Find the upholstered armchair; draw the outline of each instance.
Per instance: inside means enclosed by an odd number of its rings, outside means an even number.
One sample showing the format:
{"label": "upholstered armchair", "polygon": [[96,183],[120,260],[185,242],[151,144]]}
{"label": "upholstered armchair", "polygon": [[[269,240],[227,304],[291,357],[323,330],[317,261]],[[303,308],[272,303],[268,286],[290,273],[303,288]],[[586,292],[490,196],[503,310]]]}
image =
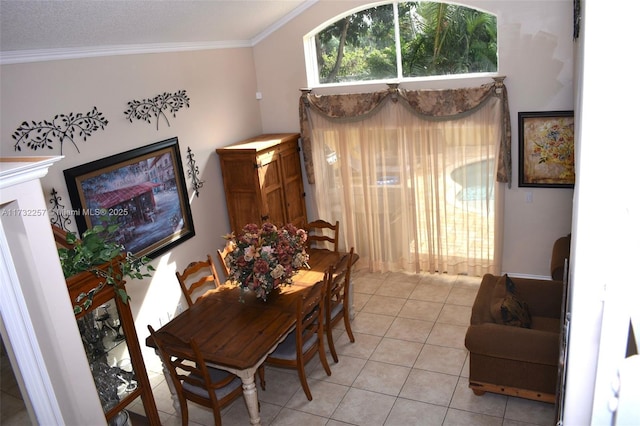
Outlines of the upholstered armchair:
{"label": "upholstered armchair", "polygon": [[[487,274],[483,278],[472,309],[470,325],[466,334],[465,345],[470,353],[469,387],[478,395],[490,392],[554,403],[555,399],[563,321],[562,310],[564,288],[562,280],[543,280],[498,276]],[[557,277],[557,269],[569,255],[570,237],[563,237],[554,244],[551,274]]]}

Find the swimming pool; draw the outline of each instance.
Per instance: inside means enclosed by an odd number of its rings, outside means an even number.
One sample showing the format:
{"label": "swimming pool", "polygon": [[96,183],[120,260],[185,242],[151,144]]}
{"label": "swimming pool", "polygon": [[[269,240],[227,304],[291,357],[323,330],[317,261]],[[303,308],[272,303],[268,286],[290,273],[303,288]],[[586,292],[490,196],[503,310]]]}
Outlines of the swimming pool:
{"label": "swimming pool", "polygon": [[459,201],[472,201],[488,199],[493,199],[494,193],[495,159],[487,159],[468,163],[455,169],[451,173],[451,179],[462,187],[456,193],[456,199]]}

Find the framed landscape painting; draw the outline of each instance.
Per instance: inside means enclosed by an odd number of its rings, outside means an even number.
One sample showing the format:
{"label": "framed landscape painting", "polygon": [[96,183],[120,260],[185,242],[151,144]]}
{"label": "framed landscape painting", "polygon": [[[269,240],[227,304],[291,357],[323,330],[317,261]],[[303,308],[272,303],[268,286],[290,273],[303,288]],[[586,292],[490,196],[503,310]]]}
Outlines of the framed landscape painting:
{"label": "framed landscape painting", "polygon": [[518,112],[519,148],[519,187],[544,187],[573,188],[575,183],[574,145],[574,111],[553,111],[549,112]]}
{"label": "framed landscape painting", "polygon": [[116,235],[117,241],[123,244],[126,250],[138,256],[156,257],[176,245],[195,235],[193,223],[179,150],[178,140],[176,137],[65,170],[64,174],[80,236],[85,230],[105,221],[106,216],[120,224]]}

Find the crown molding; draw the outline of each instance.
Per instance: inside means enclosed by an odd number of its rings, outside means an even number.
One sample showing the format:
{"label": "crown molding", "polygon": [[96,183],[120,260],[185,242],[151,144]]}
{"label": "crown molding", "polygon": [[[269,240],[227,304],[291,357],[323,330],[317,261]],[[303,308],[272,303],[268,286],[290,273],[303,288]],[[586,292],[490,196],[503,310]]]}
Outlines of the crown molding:
{"label": "crown molding", "polygon": [[256,36],[250,40],[236,40],[213,42],[193,42],[161,43],[130,45],[117,45],[84,47],[6,51],[0,53],[0,65],[63,60],[125,55],[163,53],[235,48],[248,48],[253,47],[320,0],[306,0],[299,6],[280,19]]}
{"label": "crown molding", "polygon": [[70,48],[48,49],[13,51],[0,52],[0,65],[61,60],[92,58],[97,57],[127,55],[162,53],[192,51],[235,48],[243,48],[252,47],[251,41],[225,41],[223,42],[203,42],[181,43],[162,43],[131,45],[123,45],[101,46]]}
{"label": "crown molding", "polygon": [[296,17],[319,1],[320,0],[305,0],[302,4],[277,21],[259,34],[251,40],[252,46],[254,46],[266,38],[274,32]]}

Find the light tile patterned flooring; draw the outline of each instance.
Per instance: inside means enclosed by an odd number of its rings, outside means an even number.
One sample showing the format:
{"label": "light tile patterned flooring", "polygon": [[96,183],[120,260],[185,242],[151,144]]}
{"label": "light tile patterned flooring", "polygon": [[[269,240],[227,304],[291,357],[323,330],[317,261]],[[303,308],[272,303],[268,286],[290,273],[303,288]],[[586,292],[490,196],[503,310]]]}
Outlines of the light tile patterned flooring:
{"label": "light tile patterned flooring", "polygon": [[21,426],[29,424],[29,417],[26,410],[19,387],[13,372],[12,366],[4,346],[3,340],[0,350],[0,425],[5,426]]}
{"label": "light tile patterned flooring", "polygon": [[[468,387],[468,354],[464,346],[464,337],[480,278],[440,275],[409,275],[400,273],[370,274],[359,271],[353,279],[356,316],[352,323],[356,341],[351,344],[343,330],[336,330],[339,363],[334,363],[328,354],[332,375],[327,377],[317,358],[306,368],[314,401],[307,401],[295,371],[266,367],[267,391],[259,390],[262,425],[281,426],[287,425],[296,426],[383,425],[387,426],[440,425],[493,425],[514,426],[554,424],[554,405],[488,393],[478,398]],[[173,408],[168,388],[161,373],[150,372],[155,398],[163,425],[180,425],[180,420]],[[222,421],[224,426],[249,425],[249,420],[244,401],[241,397],[223,411]],[[191,425],[212,425],[214,420],[210,412],[196,405],[190,405],[189,413]],[[136,405],[134,411],[143,413],[142,405]]]}

